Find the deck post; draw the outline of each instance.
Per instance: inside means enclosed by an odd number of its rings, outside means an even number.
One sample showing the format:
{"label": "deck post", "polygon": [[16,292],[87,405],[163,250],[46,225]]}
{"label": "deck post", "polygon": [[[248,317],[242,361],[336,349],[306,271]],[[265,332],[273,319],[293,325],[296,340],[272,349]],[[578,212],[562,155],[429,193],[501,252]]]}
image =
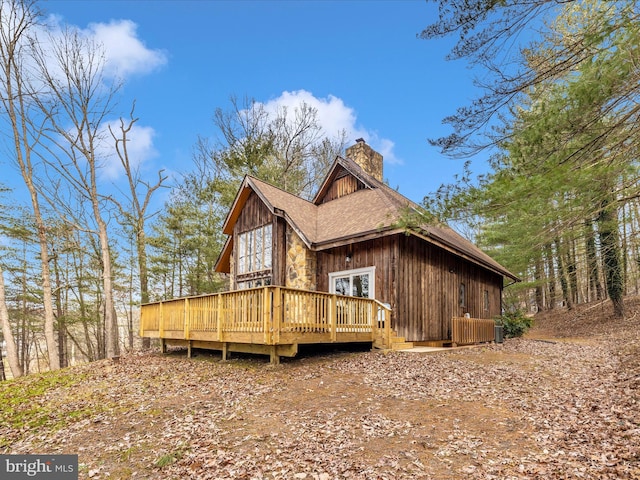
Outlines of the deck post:
{"label": "deck post", "polygon": [[384,314],[383,313],[384,318],[384,333],[386,345],[386,348],[391,348],[391,311],[385,308],[384,310],[383,308]]}
{"label": "deck post", "polygon": [[337,319],[338,315],[337,308],[337,297],[334,293],[331,297],[329,305],[330,311],[329,315],[330,317],[330,338],[333,343],[337,340]]}
{"label": "deck post", "polygon": [[272,313],[272,303],[271,288],[267,286],[268,287],[264,287],[263,294],[263,319],[264,341],[266,345],[274,344],[274,325]]}
{"label": "deck post", "polygon": [[227,361],[228,351],[228,346],[227,342],[223,342],[222,347],[222,361],[225,362]]}
{"label": "deck post", "polygon": [[280,340],[280,333],[282,317],[282,303],[283,305],[282,299],[283,297],[281,288],[277,286],[273,289],[272,306],[272,326],[273,330],[272,339],[272,344],[277,345]]}
{"label": "deck post", "polygon": [[189,299],[185,297],[184,304],[184,337],[185,339],[189,339],[190,331],[190,316]]}
{"label": "deck post", "polygon": [[144,336],[144,326],[145,316],[143,313],[145,310],[141,304],[140,313],[139,335],[142,339]]}
{"label": "deck post", "polygon": [[222,322],[223,316],[223,311],[222,307],[223,301],[222,295],[218,295],[217,308],[217,341],[222,341],[222,334],[223,320]]}
{"label": "deck post", "polygon": [[189,340],[187,346],[187,358],[191,359],[192,357],[192,342],[193,341]]}
{"label": "deck post", "polygon": [[167,352],[167,347],[165,338],[160,338],[161,353],[164,354],[168,353]]}
{"label": "deck post", "polygon": [[163,302],[160,302],[159,307],[159,335],[160,338],[164,338],[164,327],[163,306]]}
{"label": "deck post", "polygon": [[274,365],[276,365],[280,364],[280,357],[277,352],[277,345],[272,345],[270,351],[270,363]]}

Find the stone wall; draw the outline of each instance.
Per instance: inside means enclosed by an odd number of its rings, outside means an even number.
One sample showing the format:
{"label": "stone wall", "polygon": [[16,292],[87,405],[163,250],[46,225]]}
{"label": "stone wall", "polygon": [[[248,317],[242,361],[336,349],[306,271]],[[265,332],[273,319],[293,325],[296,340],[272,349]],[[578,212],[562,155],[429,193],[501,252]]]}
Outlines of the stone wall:
{"label": "stone wall", "polygon": [[316,291],[316,269],[317,265],[316,252],[308,250],[305,244],[293,229],[287,225],[286,234],[286,273],[285,286],[287,287]]}

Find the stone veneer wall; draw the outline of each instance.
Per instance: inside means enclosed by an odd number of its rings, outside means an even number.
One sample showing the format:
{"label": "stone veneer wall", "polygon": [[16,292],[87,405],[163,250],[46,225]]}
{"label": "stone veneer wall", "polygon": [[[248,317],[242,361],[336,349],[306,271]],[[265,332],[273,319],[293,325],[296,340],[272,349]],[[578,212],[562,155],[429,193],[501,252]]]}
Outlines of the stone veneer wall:
{"label": "stone veneer wall", "polygon": [[381,182],[383,178],[383,156],[374,150],[361,139],[358,139],[354,145],[346,149],[345,153],[347,158],[351,159],[361,167],[364,171]]}
{"label": "stone veneer wall", "polygon": [[317,263],[316,252],[310,251],[295,231],[289,226],[287,226],[286,233],[286,273],[285,286],[287,287],[316,291],[316,269]]}

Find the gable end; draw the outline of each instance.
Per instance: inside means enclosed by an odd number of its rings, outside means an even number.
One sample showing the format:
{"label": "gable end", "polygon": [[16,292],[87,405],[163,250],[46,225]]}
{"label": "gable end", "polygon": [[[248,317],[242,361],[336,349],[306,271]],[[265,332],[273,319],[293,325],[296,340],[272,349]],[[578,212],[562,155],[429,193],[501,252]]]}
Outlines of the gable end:
{"label": "gable end", "polygon": [[315,204],[322,204],[342,197],[367,188],[367,187],[364,183],[341,166],[337,166],[331,182],[327,184],[323,193],[322,197],[318,198]]}

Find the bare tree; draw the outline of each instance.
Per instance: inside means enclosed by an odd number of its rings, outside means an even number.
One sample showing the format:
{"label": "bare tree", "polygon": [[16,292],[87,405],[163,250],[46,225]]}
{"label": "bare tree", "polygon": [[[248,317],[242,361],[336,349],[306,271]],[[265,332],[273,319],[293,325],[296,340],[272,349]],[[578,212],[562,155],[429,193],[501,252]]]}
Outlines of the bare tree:
{"label": "bare tree", "polygon": [[102,159],[99,154],[103,137],[101,129],[106,116],[110,113],[115,93],[120,89],[117,85],[107,85],[103,74],[104,58],[101,50],[96,44],[85,38],[77,30],[67,29],[60,38],[51,38],[51,50],[35,49],[34,55],[48,95],[40,97],[40,105],[47,121],[47,139],[51,142],[47,164],[72,191],[76,191],[86,202],[94,223],[93,230],[98,239],[101,259],[104,310],[106,355],[110,359],[119,355],[119,335],[114,303],[112,265],[108,228],[105,211],[108,200],[99,190],[98,173]]}
{"label": "bare tree", "polygon": [[41,14],[33,1],[12,0],[0,3],[0,60],[2,72],[0,76],[0,97],[4,114],[8,121],[12,133],[14,158],[29,192],[39,240],[43,296],[44,330],[50,369],[58,369],[60,365],[55,339],[54,327],[55,323],[46,225],[41,212],[40,199],[34,180],[34,167],[32,159],[42,128],[34,122],[34,102],[29,86],[29,74],[26,68],[26,49]]}
{"label": "bare tree", "polygon": [[[135,240],[140,287],[141,303],[149,303],[149,288],[145,225],[146,221],[156,213],[149,214],[148,209],[153,193],[161,187],[168,177],[163,174],[163,170],[158,171],[158,181],[153,184],[147,182],[142,179],[138,167],[132,164],[128,149],[129,136],[135,124],[139,119],[134,116],[135,102],[130,113],[130,118],[128,122],[121,118],[120,122],[119,131],[117,135],[109,125],[109,130],[114,141],[117,155],[123,167],[128,180],[130,209],[117,202],[116,203],[127,225],[132,228]],[[150,338],[143,338],[143,348],[150,348]],[[132,346],[132,332],[130,328],[130,349]]]}
{"label": "bare tree", "polygon": [[2,328],[2,333],[6,344],[7,354],[7,360],[14,379],[23,375],[23,371],[19,361],[18,352],[14,337],[11,328],[8,311],[5,299],[5,291],[3,271],[0,265],[0,321]]}

